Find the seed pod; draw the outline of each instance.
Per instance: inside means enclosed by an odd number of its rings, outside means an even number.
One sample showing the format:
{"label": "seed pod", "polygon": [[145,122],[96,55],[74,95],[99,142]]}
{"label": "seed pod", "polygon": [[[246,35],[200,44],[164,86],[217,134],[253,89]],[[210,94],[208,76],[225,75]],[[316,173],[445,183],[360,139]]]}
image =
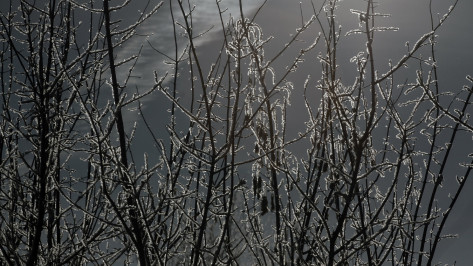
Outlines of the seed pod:
{"label": "seed pod", "polygon": [[268,200],[266,195],[263,195],[261,203],[261,214],[263,215],[267,213],[268,211]]}

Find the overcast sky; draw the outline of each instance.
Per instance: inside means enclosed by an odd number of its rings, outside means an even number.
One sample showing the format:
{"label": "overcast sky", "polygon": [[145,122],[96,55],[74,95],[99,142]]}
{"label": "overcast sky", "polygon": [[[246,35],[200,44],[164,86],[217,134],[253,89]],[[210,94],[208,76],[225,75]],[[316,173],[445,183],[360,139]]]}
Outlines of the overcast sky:
{"label": "overcast sky", "polygon": [[[449,90],[458,90],[466,83],[465,75],[473,75],[473,50],[470,46],[473,42],[473,0],[460,0],[453,15],[439,32],[437,51],[441,81],[441,86]],[[428,5],[430,0],[378,0],[379,5],[378,12],[391,14],[390,18],[378,20],[382,25],[398,27],[398,32],[380,33],[382,38],[376,39],[375,48],[381,65],[389,59],[397,60],[405,49],[405,41],[413,43],[424,33],[429,31],[430,26]],[[168,71],[162,64],[163,58],[158,56],[148,44],[148,40],[154,47],[168,53],[173,49],[170,42],[172,34],[169,22],[169,7],[166,5],[141,28],[139,32],[149,36],[134,39],[125,45],[118,56],[124,58],[136,52],[136,47],[143,45],[142,56],[138,62],[135,75],[141,77],[131,82],[144,91],[154,85],[153,70],[162,73]],[[473,240],[473,182],[470,180],[450,220],[447,229],[449,233],[459,233],[460,237],[455,240],[449,240],[436,255],[437,261],[451,265],[456,261],[458,265],[471,265]],[[280,48],[289,38],[289,34],[294,32],[294,28],[300,26],[300,11],[298,1],[278,0],[270,0],[262,12],[257,18],[257,22],[261,24],[266,35],[277,37],[274,41],[275,49]],[[214,0],[198,0],[194,20],[196,30],[207,29],[213,24],[219,24]],[[343,26],[345,32],[356,26],[358,22],[357,17],[350,13],[349,9],[364,9],[365,2],[361,0],[346,0],[341,3],[341,8],[337,19]],[[348,59],[364,48],[353,37],[349,36],[341,47],[340,56],[341,73],[348,73],[351,67]],[[134,17],[139,15],[145,6],[146,0],[134,0],[132,5],[118,14],[126,21],[133,21]],[[220,43],[218,30],[215,30],[198,43],[202,52],[215,53],[215,45]],[[166,103],[157,93],[156,98],[148,100],[148,113],[153,113],[155,108],[162,108]],[[434,0],[434,11],[444,13],[453,1],[450,0]],[[222,5],[229,7],[228,14],[238,14],[237,1],[222,0]],[[251,15],[260,0],[246,0],[245,14]],[[302,82],[313,68],[309,63],[294,79]],[[154,125],[165,135],[165,127],[154,120]],[[308,0],[302,0],[303,11],[309,10]],[[136,150],[146,150],[147,143],[140,143],[144,146],[137,145]],[[4,12],[7,1],[1,0],[0,6]],[[449,177],[453,178],[461,173],[451,172]],[[468,144],[464,149],[473,150]],[[310,13],[304,13],[305,18],[309,17]],[[160,1],[152,0],[152,5]],[[299,112],[296,105],[294,112]],[[310,38],[310,33],[304,36]]]}
{"label": "overcast sky", "polygon": [[[440,85],[447,90],[457,91],[466,83],[465,75],[473,75],[473,50],[470,45],[473,41],[473,18],[470,13],[473,9],[473,1],[460,0],[452,16],[438,32],[437,59],[439,65]],[[413,43],[426,32],[430,31],[429,0],[378,0],[379,5],[377,12],[391,14],[391,18],[379,18],[378,25],[398,27],[399,31],[380,33],[374,44],[379,68],[387,67],[389,58],[396,62],[406,50],[405,41]],[[160,73],[168,71],[162,63],[164,58],[160,57],[147,45],[147,41],[164,52],[170,52],[172,48],[169,6],[165,5],[158,13],[139,30],[143,33],[150,34],[145,42],[145,37],[132,40],[123,49],[120,55],[125,58],[136,51],[136,47],[144,44],[141,58],[134,73],[141,78],[133,82],[142,89],[148,88],[154,84],[152,69]],[[451,216],[445,233],[460,233],[459,239],[446,241],[436,253],[437,261],[451,266],[456,260],[457,265],[471,265],[473,241],[473,185],[471,180]],[[295,28],[300,26],[300,8],[296,1],[270,0],[257,18],[257,22],[263,27],[263,33],[267,36],[274,36],[273,46],[265,53],[269,55],[283,46],[289,39]],[[208,29],[213,24],[220,24],[214,0],[198,0],[193,19],[196,32]],[[346,74],[342,79],[348,80],[353,67],[349,62],[350,58],[360,51],[364,50],[364,43],[357,41],[355,36],[348,36],[342,41],[338,54],[341,74]],[[358,18],[349,12],[350,9],[364,10],[366,2],[359,0],[344,0],[340,5],[337,20],[343,26],[342,33],[354,28],[358,25]],[[197,42],[201,52],[207,55],[203,58],[214,58],[217,45],[221,44],[219,37],[218,26],[205,37]],[[158,93],[155,98],[148,99],[145,113],[154,114],[168,104]],[[308,74],[314,75],[313,70],[318,68],[318,61],[313,65],[306,62],[303,69],[299,69],[297,76],[291,78],[300,87]],[[433,11],[440,16],[447,11],[453,1],[433,0]],[[294,117],[290,119],[296,124],[304,122],[304,115],[299,114],[304,111],[304,105],[295,103],[292,107]],[[132,21],[134,11],[137,16],[144,6],[145,0],[140,0],[126,10],[126,18]],[[222,0],[222,5],[228,8],[226,15],[238,15],[237,1]],[[263,1],[249,1],[245,1],[245,15],[252,15],[256,6]],[[166,137],[165,125],[156,120],[151,121],[159,136]],[[305,20],[312,14],[305,12],[310,11],[309,1],[303,0],[302,4]],[[316,35],[317,29],[315,28],[303,37],[309,41]],[[459,172],[448,172],[451,179],[463,173],[462,167]],[[145,142],[134,147],[138,150],[150,148]],[[458,154],[472,151],[467,144],[462,151],[457,150]],[[293,57],[297,49],[288,54],[287,58]]]}
{"label": "overcast sky", "polygon": [[[438,31],[437,59],[442,88],[450,90],[458,90],[466,84],[465,75],[473,75],[473,50],[471,46],[473,39],[473,17],[470,13],[473,9],[473,1],[465,0],[460,0],[456,10],[443,28]],[[388,59],[395,61],[406,51],[405,42],[414,43],[421,36],[430,30],[429,7],[429,0],[378,0],[379,6],[377,11],[381,13],[390,13],[391,17],[377,20],[378,25],[398,27],[400,31],[394,32],[379,33],[381,37],[375,40],[375,50],[381,69],[383,64],[387,67]],[[446,241],[436,253],[437,261],[451,266],[456,260],[457,265],[471,265],[473,241],[473,195],[472,182],[470,181],[451,218],[445,232],[461,234],[458,239]],[[294,28],[300,26],[300,8],[294,1],[270,0],[262,12],[257,18],[257,22],[263,27],[263,33],[267,36],[271,35],[276,37],[273,43],[275,51],[289,40],[289,34],[294,32]],[[148,40],[165,51],[171,33],[164,31],[156,31],[156,25],[168,25],[165,21],[169,19],[166,5],[142,30],[154,33]],[[200,0],[195,12],[194,22],[198,29],[205,29],[218,21],[214,0]],[[349,12],[350,8],[362,10],[366,7],[364,1],[345,0],[341,3],[337,19],[343,27],[343,33],[357,26],[358,18]],[[339,52],[341,73],[349,73],[352,68],[348,59],[359,51],[364,49],[363,44],[356,41],[353,36],[348,36],[343,42]],[[150,53],[141,60],[143,77],[140,81],[141,85],[152,84],[152,76],[143,72],[149,71],[151,64],[159,71],[166,71],[162,66],[161,61],[152,56],[153,52],[145,49],[144,53]],[[216,51],[215,46],[220,44],[219,33],[214,31],[198,43],[201,53],[209,53],[208,58],[212,58],[212,53]],[[444,14],[453,1],[434,1],[433,9],[435,13]],[[316,67],[309,64],[293,80],[303,81],[308,73]],[[229,8],[228,13],[239,14],[235,1],[223,1],[221,3]],[[253,4],[245,9],[247,15],[253,14],[252,9],[259,1],[246,1]],[[305,19],[309,18],[310,14],[304,12],[310,9],[307,1],[302,1]],[[449,178],[454,178],[465,171],[456,172],[450,172]],[[136,39],[135,42],[127,45],[132,49],[141,41]],[[298,111],[296,103],[293,112],[303,112],[302,108]],[[471,148],[467,145],[465,148],[468,153]],[[314,37],[307,33],[306,38]],[[271,55],[271,50],[266,52]]]}

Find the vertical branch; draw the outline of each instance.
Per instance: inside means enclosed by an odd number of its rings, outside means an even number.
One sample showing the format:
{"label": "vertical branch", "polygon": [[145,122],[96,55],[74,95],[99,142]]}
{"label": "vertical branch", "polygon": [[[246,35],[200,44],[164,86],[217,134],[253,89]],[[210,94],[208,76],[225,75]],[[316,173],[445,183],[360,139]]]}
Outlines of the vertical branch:
{"label": "vertical branch", "polygon": [[[39,187],[39,191],[35,191],[36,212],[32,234],[31,248],[27,260],[26,265],[35,265],[38,263],[39,251],[41,243],[41,237],[43,230],[44,220],[46,213],[47,200],[46,197],[46,190],[48,182],[50,157],[49,153],[50,149],[48,133],[49,134],[49,98],[48,87],[43,70],[43,48],[45,44],[46,27],[47,19],[43,18],[44,20],[39,33],[40,36],[38,46],[38,51],[35,51],[35,47],[31,35],[33,31],[28,31],[29,38],[29,49],[31,52],[31,57],[29,61],[29,65],[32,75],[37,75],[34,84],[31,84],[35,105],[34,107],[38,121],[38,134],[39,150],[36,156],[36,169],[35,178]],[[47,58],[50,60],[52,52],[50,48],[46,53]],[[38,57],[38,61],[35,60],[35,53]],[[28,15],[27,19],[30,19],[28,9]]]}
{"label": "vertical branch", "polygon": [[110,21],[109,0],[104,0],[103,5],[105,21],[105,26],[107,46],[108,57],[109,61],[111,78],[112,84],[111,83],[114,102],[116,106],[115,115],[117,126],[120,150],[120,158],[122,166],[126,169],[128,166],[127,154],[126,143],[126,138],[121,107],[119,106],[120,98],[119,85],[117,79],[116,68],[114,60],[114,51],[112,39],[112,35],[110,27],[111,23]]}
{"label": "vertical branch", "polygon": [[[192,11],[190,8],[188,13],[185,11],[182,0],[178,0],[178,4],[184,19],[184,25],[187,37],[188,37],[190,49],[189,54],[194,60],[197,70],[198,77],[202,91],[202,95],[205,112],[205,125],[209,140],[210,150],[210,159],[208,173],[208,179],[207,190],[203,207],[202,220],[198,232],[196,241],[192,253],[192,265],[198,265],[201,257],[201,250],[205,232],[207,228],[208,218],[212,198],[214,191],[214,180],[217,152],[215,145],[215,136],[213,131],[212,114],[212,107],[208,95],[207,84],[206,86],[202,67],[194,43],[193,29],[189,20],[192,20]],[[203,138],[202,145],[203,145],[205,141]]]}
{"label": "vertical branch", "polygon": [[139,220],[138,210],[135,196],[133,193],[133,189],[126,178],[126,174],[121,172],[127,170],[128,166],[126,141],[126,137],[120,103],[120,96],[119,87],[114,59],[114,49],[112,39],[110,13],[109,4],[109,0],[103,0],[103,10],[105,21],[105,26],[107,47],[112,83],[112,90],[115,106],[115,116],[120,149],[120,161],[121,165],[118,167],[126,190],[129,195],[127,195],[127,203],[130,207],[129,212],[130,219],[134,235],[135,243],[139,259],[141,265],[149,265],[150,263],[146,248],[146,240],[145,235]]}

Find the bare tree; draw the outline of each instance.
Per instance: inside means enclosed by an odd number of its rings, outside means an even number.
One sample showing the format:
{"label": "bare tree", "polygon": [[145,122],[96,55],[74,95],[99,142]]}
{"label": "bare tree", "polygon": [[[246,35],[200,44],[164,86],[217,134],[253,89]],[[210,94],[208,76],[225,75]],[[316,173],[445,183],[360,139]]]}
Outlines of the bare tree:
{"label": "bare tree", "polygon": [[70,112],[71,105],[67,100],[71,96],[69,88],[63,78],[64,69],[76,70],[78,61],[71,61],[70,57],[75,56],[71,48],[74,44],[71,40],[75,30],[69,18],[71,14],[71,5],[65,2],[56,3],[52,1],[41,7],[22,1],[18,3],[10,2],[9,11],[1,16],[2,34],[2,123],[2,198],[5,202],[2,208],[2,254],[8,264],[23,264],[32,265],[40,261],[44,263],[57,263],[61,250],[68,247],[62,244],[62,235],[60,222],[64,215],[61,209],[60,193],[62,181],[60,177],[70,171],[60,165],[69,163],[66,153],[75,143],[74,136],[75,121],[79,115]]}
{"label": "bare tree", "polygon": [[[387,62],[380,60],[375,47],[380,32],[398,30],[393,27],[382,27],[377,24],[388,15],[378,13],[376,1],[364,0],[364,10],[350,10],[358,20],[358,28],[340,24],[336,17],[343,2],[336,0],[300,4],[300,23],[283,46],[274,40],[283,36],[266,37],[264,28],[256,23],[266,1],[249,16],[240,0],[235,14],[229,14],[226,1],[215,1],[216,16],[221,23],[204,30],[198,22],[199,5],[190,0],[167,1],[156,4],[130,24],[118,17],[131,2],[55,0],[42,4],[11,0],[8,10],[1,10],[1,72],[2,100],[0,182],[0,261],[10,265],[111,264],[115,263],[149,265],[191,264],[332,265],[433,264],[439,243],[452,236],[444,235],[444,227],[471,172],[471,159],[452,155],[460,138],[471,137],[473,130],[469,120],[473,79],[467,76],[468,87],[447,92],[442,86],[436,59],[437,32],[454,10],[456,1],[440,20],[431,15],[431,29],[413,44],[406,43],[406,54]],[[152,15],[165,17],[166,27],[173,38],[161,41],[172,45],[167,50],[148,42],[156,57],[166,60],[154,72],[155,82],[147,87],[134,87],[133,79],[143,46],[129,57],[120,56],[121,49],[129,40],[139,38],[138,29]],[[352,73],[339,73],[340,53],[348,35],[361,51],[352,55]],[[304,103],[306,114],[296,114],[307,121],[296,130],[290,126],[298,102]],[[166,101],[169,112],[148,113],[147,105],[155,98]],[[213,40],[214,53],[207,53],[203,36]],[[133,147],[143,142],[155,144],[145,152]],[[296,80],[300,71],[310,73],[304,81]],[[138,112],[139,122],[130,121],[131,113]],[[466,171],[454,177],[450,168]],[[156,125],[167,125],[163,133]]]}
{"label": "bare tree", "polygon": [[[105,208],[107,203],[96,189],[98,180],[93,163],[89,165],[89,172],[78,170],[85,166],[77,157],[93,158],[97,148],[87,149],[83,144],[91,143],[100,149],[107,140],[101,139],[96,142],[86,134],[87,128],[95,123],[104,124],[100,119],[94,120],[95,115],[110,115],[118,119],[119,115],[108,106],[100,99],[99,92],[104,85],[104,75],[108,75],[105,58],[108,53],[113,59],[113,49],[134,35],[134,30],[151,14],[155,12],[158,6],[129,27],[116,27],[117,33],[110,29],[110,9],[97,9],[91,0],[90,4],[71,1],[51,1],[40,4],[23,1],[9,1],[9,10],[2,10],[1,16],[2,60],[2,159],[1,178],[2,218],[1,245],[2,258],[5,263],[35,265],[39,264],[60,265],[100,259],[107,263],[115,261],[122,256],[102,251],[100,246],[109,241],[117,233],[111,233],[116,229],[104,220],[110,211]],[[123,36],[120,43],[103,48],[103,36],[109,38]],[[85,15],[90,17],[89,25],[82,26],[75,18]],[[105,34],[100,26],[106,14]],[[107,156],[107,150],[102,148],[100,155]],[[84,29],[89,31],[89,35],[81,35]],[[138,241],[135,249],[141,251]],[[129,168],[126,164],[118,169]],[[110,69],[116,67],[112,61]],[[105,136],[112,134],[109,129]],[[143,95],[134,95],[137,99]],[[146,257],[140,254],[140,260]],[[129,216],[121,211],[122,216]]]}
{"label": "bare tree", "polygon": [[[172,129],[172,147],[187,150],[180,155],[188,157],[191,176],[187,179],[179,169],[180,177],[189,182],[186,187],[195,191],[195,203],[190,205],[196,226],[192,240],[194,264],[204,261],[219,262],[218,256],[237,260],[234,254],[251,254],[255,263],[300,264],[382,264],[388,262],[399,264],[431,263],[438,242],[443,238],[442,229],[469,173],[468,166],[464,177],[452,191],[451,206],[443,213],[435,206],[452,145],[446,148],[439,144],[439,138],[454,142],[461,127],[467,129],[465,118],[470,92],[465,92],[467,101],[461,104],[456,97],[448,100],[448,94],[440,92],[436,76],[436,63],[422,59],[421,54],[434,58],[435,33],[452,11],[453,6],[440,21],[432,21],[432,31],[424,35],[395,63],[383,75],[378,72],[373,47],[376,32],[396,30],[390,27],[376,27],[375,21],[388,15],[376,13],[375,2],[367,1],[365,10],[352,10],[359,19],[359,28],[346,32],[365,37],[366,48],[352,59],[357,74],[351,85],[344,85],[337,71],[337,51],[342,32],[335,18],[339,1],[327,1],[317,8],[313,3],[313,17],[304,23],[291,40],[274,58],[267,59],[263,50],[271,40],[263,37],[261,28],[243,14],[222,25],[223,38],[222,50],[206,76],[196,48],[190,20],[193,10],[180,3],[183,22],[179,23],[188,37],[188,61],[191,67],[189,87],[192,93],[190,107],[183,106],[175,92],[162,88],[163,93],[190,119],[190,130],[181,136]],[[322,48],[317,58],[321,63],[321,78],[315,83],[323,98],[320,102],[305,98],[309,119],[307,126],[296,139],[287,139],[286,119],[292,85],[288,79],[309,50]],[[314,43],[301,51],[294,61],[286,63],[287,71],[277,75],[274,70],[274,63],[311,24],[317,24],[321,31]],[[218,221],[221,201],[234,205],[233,197],[242,199],[243,203],[221,208],[241,210],[246,218],[233,219],[234,232],[231,239],[245,246],[235,246],[219,254],[229,222],[217,222],[217,229],[210,226],[210,221]],[[416,82],[398,84],[394,77],[407,63],[418,65]],[[461,111],[454,115],[439,104],[451,100],[449,106],[462,105]],[[307,155],[290,148],[293,142],[308,143]],[[248,171],[250,165],[253,178],[251,185],[241,172]],[[243,180],[233,189],[235,176]],[[275,215],[270,218],[263,217],[269,210]],[[168,162],[177,162],[181,170],[183,159]],[[211,234],[218,234],[217,241],[212,240]],[[233,184],[227,190],[225,180]],[[224,191],[230,194],[220,194],[216,191]],[[309,79],[304,90],[309,89]],[[253,188],[239,191],[241,187]],[[429,141],[418,141],[422,137]],[[425,243],[431,243],[427,250]]]}

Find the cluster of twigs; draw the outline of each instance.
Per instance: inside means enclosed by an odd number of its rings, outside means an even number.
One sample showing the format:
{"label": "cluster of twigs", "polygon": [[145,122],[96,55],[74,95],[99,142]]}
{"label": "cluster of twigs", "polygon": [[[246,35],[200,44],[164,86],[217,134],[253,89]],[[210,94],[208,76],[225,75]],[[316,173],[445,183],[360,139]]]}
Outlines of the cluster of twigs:
{"label": "cluster of twigs", "polygon": [[[10,265],[38,265],[138,263],[142,265],[206,264],[311,265],[415,265],[432,265],[440,241],[448,237],[442,231],[469,176],[473,163],[466,157],[451,157],[458,140],[473,133],[469,120],[473,79],[460,91],[447,92],[440,86],[435,51],[436,33],[451,14],[456,4],[439,20],[431,19],[431,31],[420,37],[396,63],[389,63],[389,70],[380,75],[374,47],[378,31],[390,31],[396,28],[374,26],[387,15],[377,13],[375,1],[365,0],[365,10],[351,10],[359,19],[358,28],[346,30],[337,23],[338,0],[326,0],[321,4],[309,3],[313,14],[293,32],[289,41],[269,57],[265,50],[274,40],[265,36],[256,19],[265,2],[252,17],[245,15],[241,0],[239,14],[228,19],[222,1],[216,1],[220,23],[219,51],[209,65],[209,55],[200,53],[201,33],[195,32],[193,17],[198,7],[192,1],[172,0],[158,4],[126,27],[114,16],[132,1],[110,7],[108,1],[51,0],[45,4],[10,1],[10,8],[0,13],[2,116],[0,127],[0,261]],[[169,74],[155,72],[155,85],[132,92],[131,84],[141,48],[131,57],[117,62],[120,47],[139,35],[135,32],[147,19],[164,13],[169,15],[173,37],[173,52],[155,50],[166,57]],[[366,45],[352,59],[355,77],[348,86],[338,71],[340,42],[344,41],[344,33],[357,35]],[[292,100],[298,97],[305,103],[307,121],[302,129],[288,128]],[[149,97],[166,97],[170,111],[157,117],[148,116],[144,106]],[[290,61],[280,61],[314,27],[320,33]],[[305,61],[321,65],[303,85],[291,81]],[[136,142],[154,143],[152,159],[133,148]],[[414,79],[400,82],[395,78],[408,65],[415,66]],[[141,121],[127,128],[127,114],[130,106],[139,111]],[[167,125],[166,139],[152,126],[154,118]],[[138,131],[148,133],[149,139],[134,139]],[[78,17],[88,17],[83,25]]]}

